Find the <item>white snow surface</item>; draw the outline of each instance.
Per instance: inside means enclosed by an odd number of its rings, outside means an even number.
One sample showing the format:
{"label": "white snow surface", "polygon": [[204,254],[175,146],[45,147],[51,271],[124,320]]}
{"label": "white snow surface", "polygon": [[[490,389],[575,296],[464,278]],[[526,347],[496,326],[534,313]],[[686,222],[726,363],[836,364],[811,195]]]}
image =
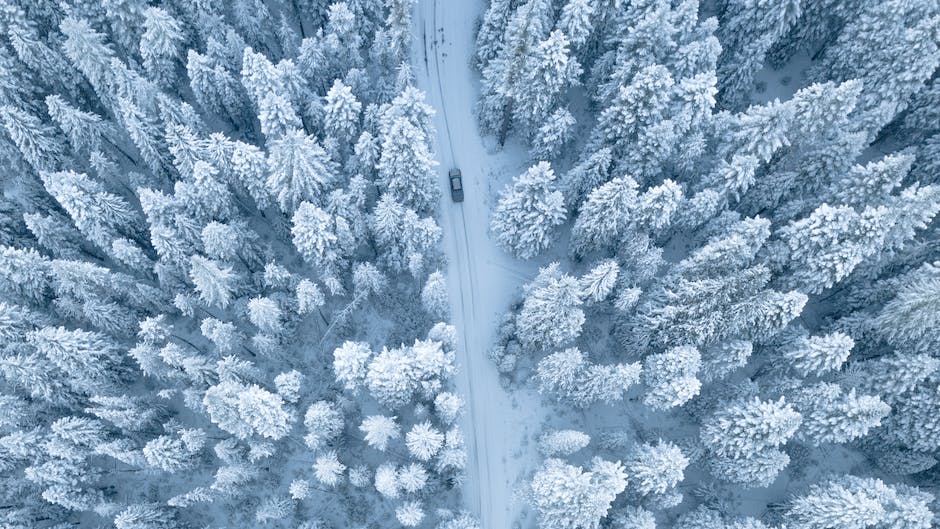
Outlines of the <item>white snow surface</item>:
{"label": "white snow surface", "polygon": [[[460,337],[458,388],[468,401],[463,424],[467,442],[468,468],[464,491],[465,502],[472,513],[478,516],[483,529],[509,529],[525,506],[513,496],[537,453],[536,441],[545,412],[537,394],[527,388],[510,393],[501,386],[495,364],[486,356],[495,343],[498,320],[518,295],[520,286],[534,277],[540,262],[520,262],[499,249],[488,233],[490,210],[499,189],[529,164],[524,147],[511,143],[502,149],[489,148],[479,133],[474,107],[478,97],[478,77],[470,66],[475,44],[475,23],[485,7],[477,0],[419,0],[415,17],[413,69],[417,85],[427,93],[428,101],[435,109],[436,149],[442,194],[440,206],[452,316]],[[464,203],[452,203],[447,173],[453,167],[461,168],[465,195]]]}

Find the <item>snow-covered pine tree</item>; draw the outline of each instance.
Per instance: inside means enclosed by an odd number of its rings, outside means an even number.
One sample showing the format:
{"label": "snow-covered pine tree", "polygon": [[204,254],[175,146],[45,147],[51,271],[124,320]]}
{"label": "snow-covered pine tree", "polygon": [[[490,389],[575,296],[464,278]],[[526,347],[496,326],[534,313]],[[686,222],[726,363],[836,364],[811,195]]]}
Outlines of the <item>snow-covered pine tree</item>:
{"label": "snow-covered pine tree", "polygon": [[595,458],[591,463],[590,469],[586,471],[557,459],[547,459],[532,477],[528,498],[538,514],[540,527],[547,529],[560,529],[568,527],[596,528],[607,514],[614,499],[627,487],[627,475],[622,464]]}
{"label": "snow-covered pine tree", "polygon": [[719,455],[744,458],[769,448],[775,448],[785,443],[798,430],[802,419],[800,414],[782,398],[776,401],[761,401],[757,398],[728,404],[721,408],[702,425],[701,440],[710,450]]}
{"label": "snow-covered pine tree", "polygon": [[521,258],[528,259],[538,255],[552,243],[557,235],[558,228],[566,219],[567,215],[561,193],[554,188],[555,175],[549,163],[542,162],[531,167],[502,191],[491,221],[491,229],[500,245],[508,251]]}
{"label": "snow-covered pine tree", "polygon": [[932,495],[913,487],[888,485],[878,479],[847,476],[835,477],[813,485],[806,494],[793,499],[786,514],[788,519],[797,527],[809,529],[829,527],[905,527],[926,529],[931,526],[933,516],[928,506],[933,499]]}
{"label": "snow-covered pine tree", "polygon": [[831,334],[819,336],[807,337],[801,339],[789,349],[784,352],[785,357],[793,368],[803,377],[811,375],[820,376],[828,372],[839,369],[849,357],[851,351],[855,344],[851,337],[845,334],[837,332]]}
{"label": "snow-covered pine tree", "polygon": [[[510,125],[516,96],[524,91],[525,87],[521,86],[532,63],[532,57],[550,30],[552,5],[549,0],[528,0],[513,10],[505,26],[500,32],[501,37],[484,37],[492,42],[499,42],[492,51],[484,51],[478,60],[483,75],[480,115],[482,126],[488,132],[497,133],[503,138]],[[489,15],[492,17],[504,13],[504,9],[500,8]],[[554,81],[545,78],[545,82]],[[538,86],[531,89],[538,90]]]}
{"label": "snow-covered pine tree", "polygon": [[427,144],[427,136],[423,131],[404,117],[389,117],[384,118],[394,120],[387,126],[387,130],[382,136],[381,155],[376,166],[381,184],[386,190],[400,202],[419,211],[429,211],[438,195],[438,191],[435,185],[435,168],[437,163],[433,158]]}
{"label": "snow-covered pine tree", "polygon": [[582,309],[581,289],[577,279],[563,273],[557,262],[541,269],[535,280],[526,287],[526,297],[516,322],[517,332],[522,344],[528,348],[538,350],[558,347],[570,342],[579,336],[585,320],[585,315]]}
{"label": "snow-covered pine tree", "polygon": [[579,431],[575,430],[552,430],[544,433],[539,437],[539,450],[542,455],[546,457],[554,457],[560,455],[570,455],[586,447],[590,442],[590,436]]}
{"label": "snow-covered pine tree", "polygon": [[639,381],[641,368],[638,363],[629,363],[609,365],[593,364],[587,360],[586,355],[576,348],[570,348],[549,355],[540,360],[537,366],[536,375],[540,392],[556,396],[560,400],[584,408],[598,402],[610,405],[623,399],[625,392]]}
{"label": "snow-covered pine tree", "polygon": [[681,346],[672,348],[662,353],[647,356],[644,360],[643,375],[643,381],[647,388],[647,392],[644,398],[644,403],[655,409],[662,410],[682,405],[698,395],[701,387],[701,383],[696,376],[701,366],[701,355],[695,347],[687,346]]}
{"label": "snow-covered pine tree", "polygon": [[276,139],[271,141],[267,158],[268,175],[266,185],[271,195],[276,197],[278,203],[284,212],[294,212],[301,202],[322,203],[326,194],[336,182],[335,170],[325,151],[315,138],[309,136],[299,129],[292,128],[287,130]]}
{"label": "snow-covered pine tree", "polygon": [[821,383],[816,385],[799,389],[793,397],[794,406],[803,418],[796,437],[801,440],[817,445],[824,443],[845,443],[867,435],[869,431],[880,426],[882,421],[891,412],[891,407],[876,396],[857,395],[854,388],[845,393],[837,384]]}

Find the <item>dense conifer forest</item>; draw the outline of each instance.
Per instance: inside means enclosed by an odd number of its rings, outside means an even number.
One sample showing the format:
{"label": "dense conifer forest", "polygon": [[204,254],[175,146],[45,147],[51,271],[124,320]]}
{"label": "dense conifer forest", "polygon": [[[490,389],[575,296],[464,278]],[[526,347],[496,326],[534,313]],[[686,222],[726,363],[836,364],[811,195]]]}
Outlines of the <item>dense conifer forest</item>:
{"label": "dense conifer forest", "polygon": [[[931,529],[940,510],[940,220],[940,3],[919,0],[0,0],[0,529],[222,529],[226,528],[365,529],[393,526],[454,529]],[[463,202],[451,200],[452,171],[463,160]],[[519,291],[495,293],[507,277]],[[495,433],[496,419],[514,427]]]}

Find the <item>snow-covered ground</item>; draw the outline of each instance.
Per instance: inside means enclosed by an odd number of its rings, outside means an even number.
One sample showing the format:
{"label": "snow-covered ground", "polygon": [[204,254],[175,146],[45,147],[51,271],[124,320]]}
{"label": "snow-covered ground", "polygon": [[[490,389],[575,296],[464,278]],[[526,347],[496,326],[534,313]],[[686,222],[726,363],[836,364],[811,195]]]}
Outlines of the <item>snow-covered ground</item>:
{"label": "snow-covered ground", "polygon": [[[474,24],[484,7],[477,1],[420,0],[415,16],[414,72],[418,86],[428,94],[428,101],[436,110],[436,144],[442,193],[440,209],[448,271],[453,321],[460,335],[458,388],[465,395],[468,405],[464,423],[468,446],[468,473],[465,487],[466,503],[480,518],[483,529],[509,529],[523,506],[512,498],[518,482],[535,456],[535,442],[544,415],[538,395],[526,390],[509,393],[500,385],[496,367],[486,356],[495,341],[497,322],[515,298],[521,285],[535,276],[539,262],[523,263],[501,251],[487,233],[491,208],[498,190],[513,176],[523,171],[528,163],[525,151],[519,145],[509,145],[504,149],[491,149],[479,134],[473,108],[478,96],[478,78],[469,65],[474,49]],[[446,174],[453,166],[462,169],[465,198],[463,204],[452,203]]]}

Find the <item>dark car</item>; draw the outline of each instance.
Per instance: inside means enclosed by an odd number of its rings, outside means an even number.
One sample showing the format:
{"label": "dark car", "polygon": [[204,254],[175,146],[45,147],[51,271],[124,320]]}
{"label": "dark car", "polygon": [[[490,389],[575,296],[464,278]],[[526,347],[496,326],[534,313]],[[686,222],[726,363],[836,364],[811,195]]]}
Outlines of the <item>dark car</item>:
{"label": "dark car", "polygon": [[464,195],[461,171],[456,168],[449,170],[449,177],[452,200],[455,202],[462,202],[464,199]]}

